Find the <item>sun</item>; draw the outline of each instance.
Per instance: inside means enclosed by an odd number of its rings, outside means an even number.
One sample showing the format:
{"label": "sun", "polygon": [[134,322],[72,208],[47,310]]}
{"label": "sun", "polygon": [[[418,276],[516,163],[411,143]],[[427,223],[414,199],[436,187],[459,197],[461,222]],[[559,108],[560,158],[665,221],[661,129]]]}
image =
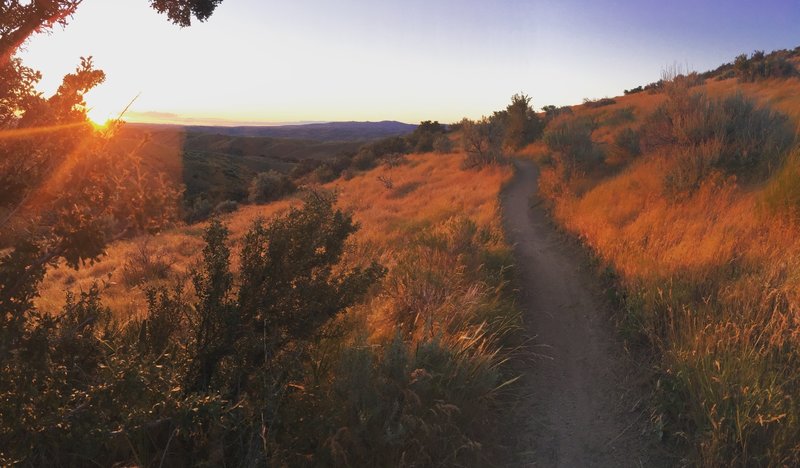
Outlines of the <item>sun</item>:
{"label": "sun", "polygon": [[90,91],[84,96],[85,102],[84,109],[89,120],[94,127],[99,130],[107,128],[110,122],[120,119],[132,102],[118,96],[110,93],[108,89],[96,89]]}
{"label": "sun", "polygon": [[87,107],[86,113],[90,123],[96,129],[102,129],[106,128],[111,121],[113,117],[113,113],[108,111],[102,110],[102,108],[94,107]]}

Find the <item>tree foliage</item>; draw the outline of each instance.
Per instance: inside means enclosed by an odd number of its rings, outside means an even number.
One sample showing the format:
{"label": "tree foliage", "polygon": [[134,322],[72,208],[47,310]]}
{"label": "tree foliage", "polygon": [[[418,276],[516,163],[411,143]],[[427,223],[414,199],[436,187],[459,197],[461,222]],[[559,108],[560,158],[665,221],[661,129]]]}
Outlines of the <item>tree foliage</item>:
{"label": "tree foliage", "polygon": [[281,174],[273,170],[266,172],[258,173],[251,182],[248,191],[248,198],[251,203],[263,203],[278,199],[283,196],[293,192],[296,188],[293,182],[285,175]]}
{"label": "tree foliage", "polygon": [[501,115],[505,126],[505,145],[514,150],[518,150],[541,137],[543,129],[543,124],[531,105],[531,97],[521,93],[512,96],[511,102]]}
{"label": "tree foliage", "polygon": [[499,162],[502,158],[502,148],[504,128],[501,119],[484,117],[477,122],[467,119],[462,120],[460,124],[462,135],[462,141],[464,149],[467,154],[465,165],[468,167],[478,167]]}

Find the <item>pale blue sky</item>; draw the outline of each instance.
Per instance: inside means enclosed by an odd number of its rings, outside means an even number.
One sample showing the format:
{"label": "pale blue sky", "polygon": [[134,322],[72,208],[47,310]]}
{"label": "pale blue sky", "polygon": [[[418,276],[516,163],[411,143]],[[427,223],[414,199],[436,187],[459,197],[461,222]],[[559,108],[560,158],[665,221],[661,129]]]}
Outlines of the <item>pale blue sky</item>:
{"label": "pale blue sky", "polygon": [[731,60],[738,53],[761,49],[792,48],[800,44],[800,1],[577,1],[500,1],[412,0],[403,2],[339,0],[225,0],[208,22],[180,30],[150,9],[146,0],[86,0],[67,28],[33,38],[22,54],[27,63],[43,72],[42,90],[51,92],[62,75],[75,67],[81,55],[94,55],[97,66],[107,71],[108,81],[88,97],[98,119],[122,109],[136,95],[142,93],[132,107],[131,117],[167,118],[180,121],[269,122],[349,120],[455,121],[465,116],[477,117],[503,107],[516,91],[531,95],[535,106],[578,103],[583,99],[619,95],[624,89],[657,80],[663,68],[677,62],[701,71]]}

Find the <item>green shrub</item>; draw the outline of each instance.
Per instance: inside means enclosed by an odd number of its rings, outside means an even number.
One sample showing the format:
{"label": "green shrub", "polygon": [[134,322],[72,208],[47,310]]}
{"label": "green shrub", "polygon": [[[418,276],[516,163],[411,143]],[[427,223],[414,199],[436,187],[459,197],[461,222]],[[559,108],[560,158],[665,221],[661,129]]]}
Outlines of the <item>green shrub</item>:
{"label": "green shrub", "polygon": [[702,183],[713,171],[721,156],[722,142],[718,139],[675,150],[671,156],[671,164],[667,166],[663,179],[665,192],[669,195],[674,196],[691,192],[699,188]]}
{"label": "green shrub", "polygon": [[209,218],[213,212],[213,207],[210,201],[202,197],[195,197],[190,204],[184,206],[183,219],[189,224],[191,224],[203,221]]}
{"label": "green shrub", "polygon": [[539,117],[533,109],[531,103],[531,98],[523,93],[512,95],[511,102],[502,113],[502,122],[504,126],[504,144],[509,148],[513,150],[518,150],[540,138],[543,130],[543,125]]}
{"label": "green shrub", "polygon": [[565,168],[571,172],[579,169],[588,167],[603,160],[603,152],[592,140],[591,136],[597,125],[595,121],[589,117],[582,117],[564,116],[556,119],[550,123],[545,131],[543,139],[548,148]]}
{"label": "green shrub", "polygon": [[248,191],[248,198],[251,203],[263,203],[276,200],[288,194],[292,193],[295,189],[293,182],[285,175],[281,174],[273,170],[266,172],[258,173],[251,182]]}
{"label": "green shrub", "polygon": [[361,148],[352,160],[352,166],[358,170],[367,170],[372,168],[375,164],[377,157],[371,149],[367,148]]}
{"label": "green shrub", "polygon": [[605,97],[607,98],[595,99],[593,100],[586,97],[583,101],[584,106],[591,109],[603,107],[615,104],[617,100]]}
{"label": "green shrub", "polygon": [[454,146],[453,142],[448,135],[440,135],[434,140],[433,145],[433,150],[440,154],[446,154],[450,153],[454,151]]}
{"label": "green shrub", "polygon": [[[766,106],[760,107],[753,101],[739,94],[721,99],[711,99],[701,93],[690,93],[686,86],[671,84],[666,89],[668,100],[647,117],[642,128],[642,143],[648,153],[657,149],[674,154],[673,158],[681,164],[688,164],[695,169],[683,168],[680,172],[706,175],[714,168],[745,181],[763,180],[781,166],[786,155],[795,142],[795,133],[787,116],[779,113]],[[673,184],[673,186],[696,186],[696,182]],[[686,182],[694,177],[681,177],[672,178]],[[708,154],[713,147],[714,156]]]}
{"label": "green shrub", "polygon": [[753,82],[764,79],[775,78],[785,78],[795,76],[798,74],[794,64],[789,60],[790,54],[784,50],[775,51],[767,55],[762,51],[754,51],[749,58],[746,54],[742,54],[736,57],[733,68],[740,81],[745,82]]}
{"label": "green shrub", "polygon": [[619,132],[614,136],[613,143],[614,148],[619,151],[624,155],[629,158],[641,155],[640,135],[638,131],[630,128],[625,128]]}
{"label": "green shrub", "polygon": [[497,163],[503,160],[502,149],[504,128],[500,119],[482,117],[482,119],[476,122],[465,118],[460,124],[461,128],[463,148],[467,154],[466,158],[464,162],[465,167],[474,168]]}
{"label": "green shrub", "polygon": [[434,141],[438,138],[446,133],[446,128],[437,121],[422,121],[412,134],[407,137],[409,147],[416,153],[424,153],[434,151]]}
{"label": "green shrub", "polygon": [[329,165],[323,164],[313,171],[312,176],[312,180],[318,184],[322,184],[330,182],[336,179],[337,175]]}

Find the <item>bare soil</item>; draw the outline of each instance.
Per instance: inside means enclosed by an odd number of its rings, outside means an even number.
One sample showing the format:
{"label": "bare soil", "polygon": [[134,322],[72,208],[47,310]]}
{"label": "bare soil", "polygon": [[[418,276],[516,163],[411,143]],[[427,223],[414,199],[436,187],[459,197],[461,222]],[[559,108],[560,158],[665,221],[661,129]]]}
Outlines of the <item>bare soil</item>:
{"label": "bare soil", "polygon": [[646,378],[625,350],[616,333],[610,312],[596,277],[587,266],[586,256],[575,242],[555,229],[536,198],[538,170],[531,161],[516,161],[517,173],[503,194],[503,220],[508,240],[514,245],[520,301],[523,310],[526,330],[531,338],[532,359],[523,371],[523,397],[515,412],[515,448],[519,466],[568,467],[670,466],[647,423]]}

